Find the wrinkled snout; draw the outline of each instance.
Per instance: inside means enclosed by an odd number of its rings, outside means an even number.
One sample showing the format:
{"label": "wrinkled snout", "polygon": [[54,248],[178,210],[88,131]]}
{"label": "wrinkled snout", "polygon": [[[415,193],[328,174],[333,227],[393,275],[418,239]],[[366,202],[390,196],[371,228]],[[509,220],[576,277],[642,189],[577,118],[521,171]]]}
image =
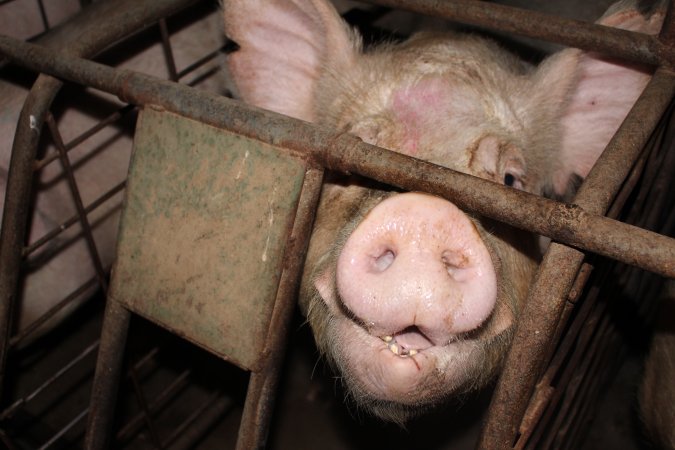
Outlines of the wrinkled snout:
{"label": "wrinkled snout", "polygon": [[458,335],[478,328],[490,315],[495,305],[497,293],[496,275],[489,252],[472,221],[453,204],[441,198],[419,193],[409,193],[392,196],[383,201],[370,211],[348,239],[338,259],[336,278],[338,291],[343,304],[371,335],[382,338],[393,352],[402,356],[413,355],[430,347],[448,345]]}

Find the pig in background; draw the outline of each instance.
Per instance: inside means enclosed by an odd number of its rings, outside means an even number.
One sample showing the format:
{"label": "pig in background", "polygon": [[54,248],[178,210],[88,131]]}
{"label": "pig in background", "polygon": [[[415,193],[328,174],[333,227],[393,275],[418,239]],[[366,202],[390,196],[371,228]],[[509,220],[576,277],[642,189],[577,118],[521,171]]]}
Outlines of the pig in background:
{"label": "pig in background", "polygon": [[[534,68],[484,38],[457,34],[419,33],[399,45],[387,44],[364,51],[359,35],[344,24],[330,4],[320,0],[260,2],[231,0],[224,3],[226,33],[240,48],[227,58],[235,93],[248,103],[357,135],[364,141],[532,193],[568,199],[578,179],[586,175],[649,79],[648,70],[621,65],[575,49],[563,50]],[[402,423],[422,411],[486,385],[498,371],[539,256],[534,236],[481,218],[468,216],[445,200],[418,193],[399,194],[368,186],[363,180],[334,178],[325,185],[304,271],[300,302],[321,352],[338,373],[357,406],[384,419]],[[661,28],[663,10],[646,18],[625,3],[611,8],[599,23],[654,34]]]}
{"label": "pig in background", "polygon": [[646,360],[643,377],[639,393],[640,413],[649,436],[659,448],[675,450],[675,280],[669,280],[664,286],[652,340]]}

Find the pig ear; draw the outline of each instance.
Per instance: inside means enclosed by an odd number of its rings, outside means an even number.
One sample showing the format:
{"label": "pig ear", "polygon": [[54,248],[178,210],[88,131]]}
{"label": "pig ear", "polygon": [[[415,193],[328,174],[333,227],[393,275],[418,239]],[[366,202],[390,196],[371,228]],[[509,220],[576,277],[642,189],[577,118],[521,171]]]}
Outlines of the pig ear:
{"label": "pig ear", "polygon": [[[649,68],[622,63],[596,54],[573,49],[567,49],[551,57],[543,63],[535,77],[540,87],[537,91],[556,97],[562,107],[562,123],[561,150],[558,168],[552,175],[552,187],[557,195],[566,196],[571,179],[586,176],[650,79],[651,72]],[[664,15],[662,11],[657,11],[648,18],[643,17],[635,8],[626,8],[626,1],[611,8],[597,23],[647,34],[656,34],[660,30]]]}
{"label": "pig ear", "polygon": [[340,71],[351,63],[358,51],[359,41],[329,2],[324,0],[224,0],[225,35],[237,44],[238,49],[227,56],[227,65],[234,84],[235,94],[248,103],[308,121],[315,120],[314,99],[322,76],[333,71]]}

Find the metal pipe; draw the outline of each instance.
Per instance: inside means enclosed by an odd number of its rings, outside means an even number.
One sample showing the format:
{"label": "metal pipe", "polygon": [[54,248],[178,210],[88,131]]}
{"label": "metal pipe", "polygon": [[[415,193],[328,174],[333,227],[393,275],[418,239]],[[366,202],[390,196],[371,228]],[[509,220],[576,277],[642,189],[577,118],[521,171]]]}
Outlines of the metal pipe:
{"label": "metal pipe", "polygon": [[[25,240],[26,226],[29,212],[33,167],[43,123],[53,100],[60,89],[61,82],[49,76],[40,75],[35,83],[25,102],[17,125],[10,163],[0,238],[0,398],[2,391],[13,306],[16,301],[22,247]],[[196,1],[194,0],[157,0],[153,1],[121,0],[96,3],[85,9],[66,26],[56,29],[46,43],[54,48],[65,47],[74,55],[93,56],[114,42],[167,16]]]}
{"label": "metal pipe", "polygon": [[320,195],[323,178],[323,170],[309,168],[306,173],[293,227],[284,256],[283,272],[281,276],[267,335],[265,341],[263,367],[258,371],[251,372],[249,384],[236,446],[237,450],[248,450],[265,448],[277,384],[288,338],[290,320],[293,312],[303,264]]}
{"label": "metal pipe", "polygon": [[[216,126],[229,129],[274,145],[280,145],[303,154],[318,164],[334,170],[358,174],[408,190],[420,190],[447,198],[462,208],[551,238],[556,241],[596,253],[670,277],[675,277],[675,239],[664,236],[594,214],[589,214],[580,206],[561,203],[513,189],[365,143],[357,137],[242,104],[236,101],[131,71],[114,69],[92,62],[63,55],[58,56],[37,46],[0,36],[0,52],[32,69],[52,74],[117,95],[124,101],[158,107]],[[661,70],[646,90],[646,95],[638,102],[651,112],[648,117],[654,117],[665,109],[675,91],[675,75]]]}
{"label": "metal pipe", "polygon": [[440,17],[464,23],[498,30],[592,51],[596,51],[631,61],[654,65],[673,65],[675,61],[675,49],[663,43],[656,37],[576,20],[562,18],[547,14],[483,1],[469,0],[364,0],[365,2],[414,12],[435,17]]}
{"label": "metal pipe", "polygon": [[[547,252],[532,285],[518,323],[513,343],[505,361],[505,366],[492,399],[487,419],[478,444],[480,448],[506,448],[514,445],[520,421],[523,417],[563,310],[564,303],[584,259],[583,252],[553,242]],[[659,121],[671,102],[675,91],[674,74],[667,69],[659,68],[576,194],[574,202],[594,214],[605,214]],[[672,22],[666,22],[661,33],[662,38],[671,36]],[[675,257],[671,256],[664,263],[672,266],[675,262]],[[594,228],[594,232],[601,235],[602,230]],[[673,44],[672,39],[668,39],[665,44]]]}

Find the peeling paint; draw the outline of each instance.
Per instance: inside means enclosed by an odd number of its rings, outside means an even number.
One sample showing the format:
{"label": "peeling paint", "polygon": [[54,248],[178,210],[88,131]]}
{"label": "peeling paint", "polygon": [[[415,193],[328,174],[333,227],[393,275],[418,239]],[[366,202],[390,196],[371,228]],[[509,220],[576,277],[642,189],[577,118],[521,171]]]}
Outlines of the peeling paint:
{"label": "peeling paint", "polygon": [[274,200],[276,196],[277,190],[277,186],[275,185],[271,196],[268,202],[269,211],[268,218],[268,230],[267,234],[265,247],[262,256],[262,261],[267,263],[267,254],[269,246],[272,229],[274,222]]}
{"label": "peeling paint", "polygon": [[248,150],[246,150],[244,157],[242,160],[239,170],[236,177],[235,176],[235,180],[239,180],[245,167],[246,161],[247,161],[249,156],[250,156],[250,151]]}

